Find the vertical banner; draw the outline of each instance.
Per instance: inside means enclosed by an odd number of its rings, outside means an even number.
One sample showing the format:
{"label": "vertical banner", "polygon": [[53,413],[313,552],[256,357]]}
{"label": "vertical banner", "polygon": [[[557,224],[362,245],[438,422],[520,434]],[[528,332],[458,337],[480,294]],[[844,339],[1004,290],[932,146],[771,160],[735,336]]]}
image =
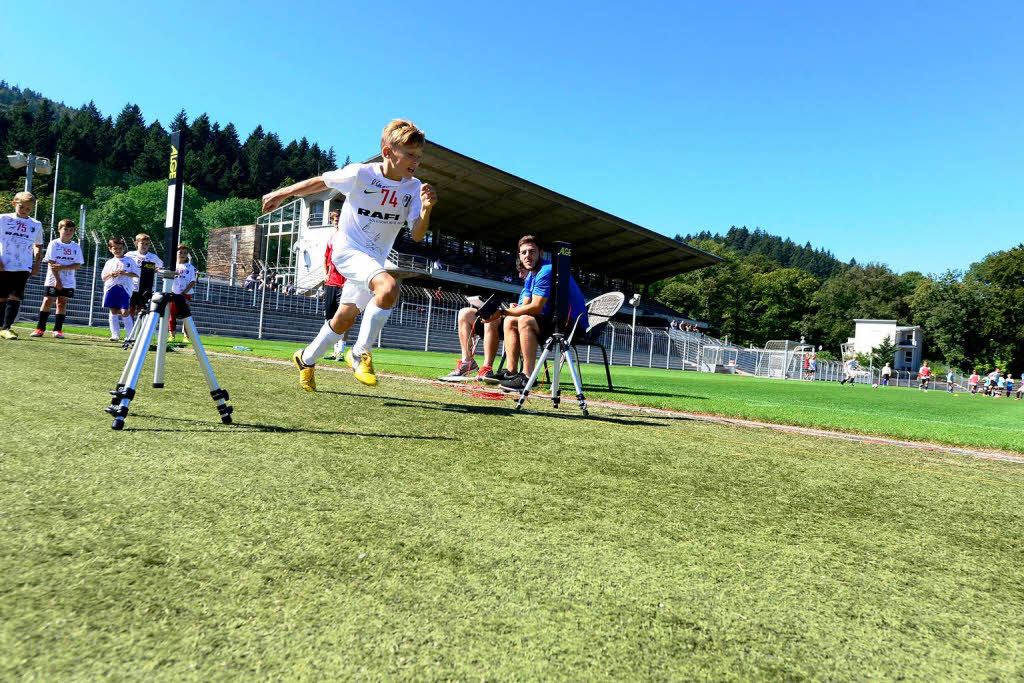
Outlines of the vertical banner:
{"label": "vertical banner", "polygon": [[554,255],[554,261],[552,269],[551,295],[554,299],[551,309],[556,325],[556,331],[568,334],[571,326],[567,325],[569,314],[569,297],[573,246],[569,243],[556,241],[552,245],[552,251]]}
{"label": "vertical banner", "polygon": [[180,241],[181,220],[183,203],[183,190],[182,173],[184,157],[184,151],[181,145],[181,131],[176,131],[171,134],[170,154],[168,170],[168,189],[165,224],[164,251],[163,258],[167,268],[174,269],[176,248]]}

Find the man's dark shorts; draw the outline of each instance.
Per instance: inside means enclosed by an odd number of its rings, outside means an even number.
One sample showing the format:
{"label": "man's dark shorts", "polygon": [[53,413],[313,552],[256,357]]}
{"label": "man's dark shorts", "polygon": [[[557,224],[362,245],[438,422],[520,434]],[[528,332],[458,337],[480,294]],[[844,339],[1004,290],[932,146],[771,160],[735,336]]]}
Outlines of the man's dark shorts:
{"label": "man's dark shorts", "polygon": [[68,289],[50,286],[44,287],[44,296],[48,297],[67,298],[69,299],[74,297],[75,290],[74,288]]}
{"label": "man's dark shorts", "polygon": [[130,306],[140,308],[145,308],[148,304],[152,295],[152,291],[136,291],[131,294],[130,302]]}
{"label": "man's dark shorts", "polygon": [[336,286],[325,286],[324,291],[325,320],[331,320],[334,316],[338,309],[342,291],[342,287]]}
{"label": "man's dark shorts", "polygon": [[30,273],[29,271],[2,271],[0,274],[0,298],[6,299],[11,296],[21,299],[23,298],[25,289]]}
{"label": "man's dark shorts", "polygon": [[[485,326],[483,320],[477,317],[472,334],[483,339]],[[500,317],[496,322],[498,326],[499,338],[503,338],[503,329],[502,320]]]}
{"label": "man's dark shorts", "polygon": [[538,343],[542,344],[554,333],[555,329],[554,321],[552,316],[534,316],[537,322],[539,331],[538,338]]}

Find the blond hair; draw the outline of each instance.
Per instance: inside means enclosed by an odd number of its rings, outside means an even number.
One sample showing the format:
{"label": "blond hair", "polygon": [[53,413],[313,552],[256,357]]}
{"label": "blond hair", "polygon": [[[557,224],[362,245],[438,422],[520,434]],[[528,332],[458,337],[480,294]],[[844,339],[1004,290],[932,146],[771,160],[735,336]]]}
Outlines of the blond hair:
{"label": "blond hair", "polygon": [[58,230],[64,229],[66,227],[72,228],[72,229],[76,227],[76,224],[74,220],[65,218],[61,220],[58,224]]}
{"label": "blond hair", "polygon": [[397,147],[422,147],[425,142],[425,134],[413,122],[403,119],[394,119],[382,130],[381,143],[381,150],[387,147],[393,149]]}
{"label": "blond hair", "polygon": [[149,235],[145,233],[140,233],[135,236],[135,241],[136,243],[144,239],[150,239],[151,241],[150,235]]}
{"label": "blond hair", "polygon": [[26,203],[31,202],[36,202],[36,197],[30,192],[26,191],[22,191],[15,194],[12,201],[12,205],[16,203],[22,202]]}

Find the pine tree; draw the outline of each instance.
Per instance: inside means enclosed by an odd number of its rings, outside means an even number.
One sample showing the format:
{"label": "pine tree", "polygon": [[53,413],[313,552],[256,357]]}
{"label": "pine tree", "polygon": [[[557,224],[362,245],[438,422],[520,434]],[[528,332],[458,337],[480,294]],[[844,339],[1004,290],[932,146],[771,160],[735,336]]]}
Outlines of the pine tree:
{"label": "pine tree", "polygon": [[120,113],[113,127],[112,149],[107,159],[107,165],[114,169],[122,171],[130,171],[138,157],[142,154],[147,138],[147,132],[141,109],[136,105],[127,103]]}
{"label": "pine tree", "polygon": [[142,150],[133,163],[131,170],[135,174],[144,178],[153,179],[161,177],[165,172],[169,157],[169,138],[159,121],[155,121],[147,130]]}

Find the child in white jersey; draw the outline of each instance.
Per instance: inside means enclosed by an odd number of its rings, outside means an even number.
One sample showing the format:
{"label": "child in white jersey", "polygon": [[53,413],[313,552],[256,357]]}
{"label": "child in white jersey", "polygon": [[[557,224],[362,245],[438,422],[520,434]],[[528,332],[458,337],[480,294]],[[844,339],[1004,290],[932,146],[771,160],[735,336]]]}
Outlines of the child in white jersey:
{"label": "child in white jersey", "polygon": [[73,241],[76,225],[72,219],[62,219],[58,225],[59,238],[51,241],[46,250],[44,258],[48,265],[44,286],[44,296],[39,312],[39,316],[36,328],[29,336],[42,337],[45,332],[51,308],[55,302],[57,309],[52,337],[59,339],[65,338],[62,329],[66,314],[68,300],[74,296],[76,285],[76,277],[75,272],[84,262],[80,245]]}
{"label": "child in white jersey", "polygon": [[153,292],[156,271],[163,267],[163,262],[155,253],[151,251],[152,243],[150,236],[144,233],[138,233],[135,238],[136,249],[128,252],[126,256],[135,260],[140,269],[140,275],[131,298],[129,315],[136,322],[139,316],[145,312]]}
{"label": "child in white jersey", "polygon": [[108,240],[108,247],[113,255],[105,264],[101,274],[104,284],[103,308],[109,308],[109,325],[111,334],[110,341],[120,341],[120,324],[123,319],[126,339],[132,332],[132,320],[129,314],[130,296],[134,288],[134,280],[139,278],[140,269],[134,260],[125,256],[127,249],[123,238],[115,237]]}
{"label": "child in white jersey", "polygon": [[[197,272],[195,268],[189,261],[190,250],[186,244],[179,244],[177,250],[177,264],[174,279],[172,283],[172,296],[169,306],[168,323],[171,339],[174,340],[176,330],[177,316],[180,311],[175,302],[183,300],[187,302],[192,300],[192,293],[197,281]],[[187,339],[187,332],[184,337]]]}
{"label": "child in white jersey", "polygon": [[14,213],[0,215],[0,339],[17,340],[17,334],[10,329],[17,317],[28,279],[38,273],[42,249],[42,225],[30,216],[37,200],[31,192],[18,192],[12,200]]}
{"label": "child in white jersey", "polygon": [[358,338],[346,355],[357,380],[371,386],[377,384],[369,347],[386,322],[399,294],[398,284],[387,271],[385,261],[400,230],[408,224],[413,241],[420,242],[425,234],[436,199],[435,190],[413,177],[421,159],[425,136],[412,122],[394,119],[381,132],[381,164],[354,164],[264,195],[263,212],[271,211],[291,196],[315,194],[333,188],[345,195],[339,227],[332,240],[332,260],[337,270],[345,279],[339,307],[332,320],[326,322],[311,344],[292,357],[300,372],[300,386],[307,391],[315,391],[314,364],[351,326],[360,310],[365,308]]}

